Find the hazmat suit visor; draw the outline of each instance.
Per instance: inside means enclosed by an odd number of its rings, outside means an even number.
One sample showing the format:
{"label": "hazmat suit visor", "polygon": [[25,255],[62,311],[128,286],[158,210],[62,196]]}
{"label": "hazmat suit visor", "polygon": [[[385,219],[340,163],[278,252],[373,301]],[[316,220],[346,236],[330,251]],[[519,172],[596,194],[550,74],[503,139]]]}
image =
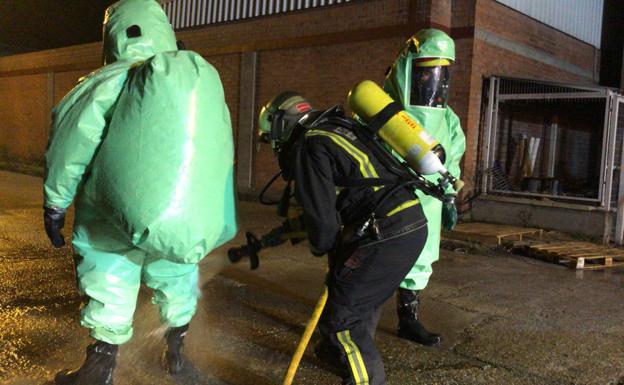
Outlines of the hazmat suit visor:
{"label": "hazmat suit visor", "polygon": [[410,106],[425,106],[439,108],[446,108],[447,104],[450,76],[448,66],[418,66],[416,60],[412,64],[410,91]]}

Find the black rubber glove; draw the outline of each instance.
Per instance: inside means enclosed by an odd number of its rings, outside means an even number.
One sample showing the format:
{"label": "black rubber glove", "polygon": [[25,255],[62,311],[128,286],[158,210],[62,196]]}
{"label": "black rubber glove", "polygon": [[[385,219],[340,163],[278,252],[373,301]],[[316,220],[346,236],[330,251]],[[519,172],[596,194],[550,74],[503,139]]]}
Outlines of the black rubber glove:
{"label": "black rubber glove", "polygon": [[450,199],[443,202],[442,211],[442,226],[444,230],[450,231],[454,228],[457,223],[458,219],[458,214],[454,199]]}
{"label": "black rubber glove", "polygon": [[44,220],[45,230],[47,235],[51,242],[54,247],[59,248],[65,245],[65,241],[63,236],[60,231],[64,227],[66,210],[53,207],[44,207]]}

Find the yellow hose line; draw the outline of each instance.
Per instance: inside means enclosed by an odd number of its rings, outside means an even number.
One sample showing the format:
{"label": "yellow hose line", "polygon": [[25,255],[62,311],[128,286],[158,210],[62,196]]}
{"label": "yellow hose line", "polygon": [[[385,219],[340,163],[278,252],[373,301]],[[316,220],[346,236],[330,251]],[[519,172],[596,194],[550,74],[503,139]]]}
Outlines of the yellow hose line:
{"label": "yellow hose line", "polygon": [[328,296],[328,291],[327,286],[325,286],[312,315],[309,320],[295,352],[291,360],[290,364],[283,382],[283,385],[291,385],[293,381],[301,359],[307,347],[311,337],[316,327],[326,303]]}

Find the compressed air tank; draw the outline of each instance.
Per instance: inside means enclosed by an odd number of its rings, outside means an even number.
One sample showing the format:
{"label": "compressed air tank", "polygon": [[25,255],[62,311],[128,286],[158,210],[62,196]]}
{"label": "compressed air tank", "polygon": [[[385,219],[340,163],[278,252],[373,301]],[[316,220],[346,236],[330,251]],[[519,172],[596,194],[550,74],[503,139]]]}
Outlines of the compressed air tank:
{"label": "compressed air tank", "polygon": [[[441,160],[444,159],[444,150],[438,141],[434,138],[404,110],[400,110],[395,114],[377,131],[377,135],[381,138],[407,162],[411,168],[424,175],[429,175],[437,173],[444,174],[448,173]],[[385,91],[374,82],[369,80],[364,80],[353,88],[349,94],[348,101],[352,111],[367,123],[371,122],[376,115],[394,101]]]}

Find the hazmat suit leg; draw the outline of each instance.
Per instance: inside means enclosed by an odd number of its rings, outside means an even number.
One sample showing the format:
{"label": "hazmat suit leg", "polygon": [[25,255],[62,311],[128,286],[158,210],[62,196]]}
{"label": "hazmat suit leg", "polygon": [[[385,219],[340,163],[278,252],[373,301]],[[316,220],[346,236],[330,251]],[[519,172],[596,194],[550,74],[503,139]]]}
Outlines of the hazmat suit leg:
{"label": "hazmat suit leg", "polygon": [[424,289],[427,285],[431,276],[433,269],[432,265],[439,259],[439,249],[441,234],[441,215],[442,203],[437,199],[427,195],[418,190],[417,194],[421,202],[421,205],[427,219],[428,237],[423,250],[413,267],[401,283],[400,288],[416,291]]}
{"label": "hazmat suit leg", "polygon": [[119,230],[98,215],[94,208],[84,204],[77,204],[73,238],[74,251],[78,254],[76,269],[80,292],[89,297],[89,303],[81,310],[81,325],[90,329],[91,336],[97,340],[117,345],[127,342],[132,336],[132,321],[141,280],[142,265],[145,258],[145,253],[129,244]]}
{"label": "hazmat suit leg", "polygon": [[147,286],[154,290],[152,302],[160,307],[160,314],[161,322],[171,327],[180,327],[188,324],[195,313],[197,302],[199,296],[198,281],[199,274],[197,264],[182,264],[176,263],[157,257],[148,256],[144,265],[143,272],[143,280]]}
{"label": "hazmat suit leg", "polygon": [[399,320],[398,331],[398,337],[427,346],[439,346],[442,340],[440,335],[429,332],[419,320],[419,292],[427,286],[433,270],[432,264],[439,259],[439,248],[441,229],[441,216],[442,204],[438,199],[427,196],[419,191],[417,193],[427,220],[428,236],[424,247],[416,262],[401,283],[397,295],[397,312]]}
{"label": "hazmat suit leg", "polygon": [[198,295],[198,269],[196,264],[180,264],[149,255],[130,244],[119,230],[100,216],[91,205],[80,202],[77,206],[73,240],[74,247],[79,256],[77,266],[77,273],[80,291],[89,297],[89,303],[82,310],[81,324],[91,330],[91,337],[115,345],[126,343],[132,336],[132,321],[142,277],[146,285],[154,290],[153,302],[160,306],[161,320],[172,327],[178,327],[189,323],[195,312]]}

